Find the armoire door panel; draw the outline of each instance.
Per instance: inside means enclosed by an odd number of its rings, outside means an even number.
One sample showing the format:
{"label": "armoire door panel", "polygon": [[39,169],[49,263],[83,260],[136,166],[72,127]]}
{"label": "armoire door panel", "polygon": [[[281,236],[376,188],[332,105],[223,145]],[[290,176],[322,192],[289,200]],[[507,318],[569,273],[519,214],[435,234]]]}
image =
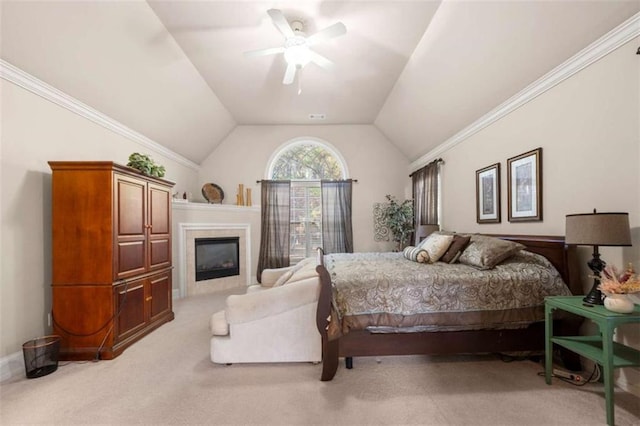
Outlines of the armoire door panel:
{"label": "armoire door panel", "polygon": [[171,193],[165,188],[151,184],[149,186],[149,209],[150,231],[151,235],[160,234],[170,234],[170,213]]}
{"label": "armoire door panel", "polygon": [[144,281],[135,281],[133,282],[119,285],[115,287],[116,313],[117,311],[116,326],[116,341],[119,341],[134,333],[146,325],[144,304],[145,304]]}
{"label": "armoire door panel", "polygon": [[152,268],[165,267],[169,265],[171,260],[171,243],[169,239],[165,239],[150,240],[150,267]]}
{"label": "armoire door panel", "polygon": [[117,278],[122,278],[136,274],[142,273],[146,270],[145,253],[145,246],[144,241],[133,241],[131,242],[119,242],[117,246],[118,255],[117,274]]}
{"label": "armoire door panel", "polygon": [[171,294],[172,290],[171,277],[171,271],[156,275],[150,278],[150,294],[151,292],[150,320],[153,321],[157,317],[171,311]]}
{"label": "armoire door panel", "polygon": [[117,231],[118,235],[144,235],[145,231],[145,198],[146,186],[145,182],[119,177],[117,179],[117,199],[118,207],[117,211],[118,219],[118,227]]}

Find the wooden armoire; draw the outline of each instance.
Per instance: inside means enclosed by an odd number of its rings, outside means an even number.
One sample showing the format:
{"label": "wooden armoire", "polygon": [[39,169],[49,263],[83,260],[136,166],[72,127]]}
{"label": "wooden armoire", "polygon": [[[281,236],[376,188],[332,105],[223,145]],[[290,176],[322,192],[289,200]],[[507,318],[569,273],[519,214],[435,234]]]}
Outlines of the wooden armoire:
{"label": "wooden armoire", "polygon": [[146,176],[134,169],[111,162],[81,162],[51,161],[52,177],[52,311],[54,333],[61,336],[60,359],[74,360],[97,359],[112,359],[137,340],[174,317],[172,309],[171,204],[173,183],[162,179]]}

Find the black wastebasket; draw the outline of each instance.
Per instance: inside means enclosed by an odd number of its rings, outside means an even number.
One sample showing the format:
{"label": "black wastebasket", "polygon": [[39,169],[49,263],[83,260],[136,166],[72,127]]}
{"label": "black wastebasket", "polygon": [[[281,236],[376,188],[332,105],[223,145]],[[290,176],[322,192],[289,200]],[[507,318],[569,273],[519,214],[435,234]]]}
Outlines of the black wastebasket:
{"label": "black wastebasket", "polygon": [[55,371],[58,367],[58,362],[60,343],[60,337],[56,335],[50,335],[41,337],[28,341],[23,344],[23,353],[27,378],[35,378],[47,375]]}

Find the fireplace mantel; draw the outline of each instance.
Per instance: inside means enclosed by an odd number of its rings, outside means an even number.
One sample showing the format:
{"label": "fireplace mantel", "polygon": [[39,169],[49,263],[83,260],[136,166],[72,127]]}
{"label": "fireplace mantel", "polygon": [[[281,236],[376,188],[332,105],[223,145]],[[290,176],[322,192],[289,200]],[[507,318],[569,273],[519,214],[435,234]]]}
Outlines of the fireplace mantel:
{"label": "fireplace mantel", "polygon": [[240,206],[229,204],[217,204],[193,202],[178,200],[174,199],[172,204],[173,210],[209,211],[212,212],[252,212],[260,214],[260,205],[248,206]]}

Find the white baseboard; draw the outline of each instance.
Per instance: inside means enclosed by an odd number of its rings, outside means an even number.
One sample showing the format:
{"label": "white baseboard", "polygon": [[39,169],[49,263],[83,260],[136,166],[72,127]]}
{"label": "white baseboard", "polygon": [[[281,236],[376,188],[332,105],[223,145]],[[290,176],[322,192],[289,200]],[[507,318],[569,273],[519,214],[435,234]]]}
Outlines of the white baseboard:
{"label": "white baseboard", "polygon": [[0,359],[0,383],[10,379],[21,375],[24,376],[25,374],[24,361],[22,352],[17,352],[1,358]]}
{"label": "white baseboard", "polygon": [[181,290],[173,288],[175,289],[172,289],[172,299],[173,301],[177,300],[181,298],[180,295],[180,291]]}

